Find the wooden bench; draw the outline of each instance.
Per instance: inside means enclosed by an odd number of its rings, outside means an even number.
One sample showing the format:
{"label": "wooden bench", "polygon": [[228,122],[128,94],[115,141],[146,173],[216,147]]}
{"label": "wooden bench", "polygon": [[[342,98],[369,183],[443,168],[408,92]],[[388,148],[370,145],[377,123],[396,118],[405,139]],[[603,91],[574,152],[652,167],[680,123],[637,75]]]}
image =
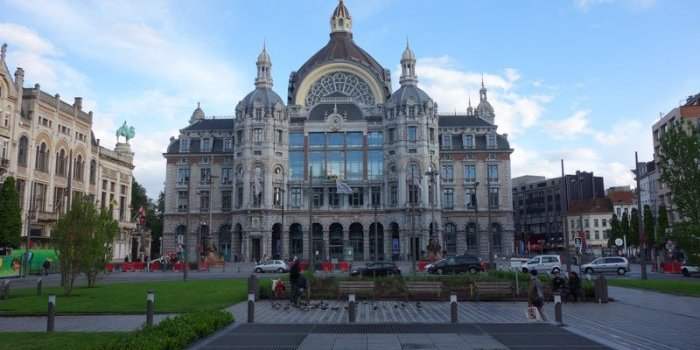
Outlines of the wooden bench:
{"label": "wooden bench", "polygon": [[0,300],[9,299],[10,289],[10,281],[8,280],[3,280],[1,284],[0,282]]}
{"label": "wooden bench", "polygon": [[505,296],[514,297],[515,293],[513,285],[511,282],[475,282],[474,286],[476,290],[476,299],[480,300],[483,295],[498,296]]}
{"label": "wooden bench", "polygon": [[375,281],[340,281],[338,287],[338,298],[351,294],[355,294],[358,298],[361,294],[365,295],[369,295],[374,298]]}
{"label": "wooden bench", "polygon": [[415,281],[411,282],[407,282],[406,285],[407,296],[415,297],[420,296],[429,296],[438,299],[441,297],[442,291],[442,282],[434,281]]}

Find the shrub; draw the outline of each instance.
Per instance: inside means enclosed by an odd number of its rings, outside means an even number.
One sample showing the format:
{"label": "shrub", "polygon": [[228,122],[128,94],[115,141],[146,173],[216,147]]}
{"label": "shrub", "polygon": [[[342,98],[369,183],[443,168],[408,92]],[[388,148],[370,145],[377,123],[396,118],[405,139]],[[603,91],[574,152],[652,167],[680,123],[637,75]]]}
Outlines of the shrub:
{"label": "shrub", "polygon": [[164,320],[157,325],[152,327],[146,327],[136,332],[127,334],[116,341],[101,348],[103,350],[167,350],[184,349],[190,344],[199,339],[203,338],[233,322],[233,316],[229,313],[225,311],[203,311],[185,314]]}

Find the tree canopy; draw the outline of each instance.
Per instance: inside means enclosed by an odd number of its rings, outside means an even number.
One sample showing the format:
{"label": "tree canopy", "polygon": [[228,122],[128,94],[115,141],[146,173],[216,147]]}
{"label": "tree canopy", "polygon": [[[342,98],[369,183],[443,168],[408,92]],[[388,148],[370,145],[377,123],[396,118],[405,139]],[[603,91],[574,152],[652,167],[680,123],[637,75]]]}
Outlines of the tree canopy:
{"label": "tree canopy", "polygon": [[0,192],[0,246],[5,247],[18,247],[20,243],[21,231],[22,227],[21,212],[18,193],[16,189],[16,183],[14,177],[7,177],[2,185]]}

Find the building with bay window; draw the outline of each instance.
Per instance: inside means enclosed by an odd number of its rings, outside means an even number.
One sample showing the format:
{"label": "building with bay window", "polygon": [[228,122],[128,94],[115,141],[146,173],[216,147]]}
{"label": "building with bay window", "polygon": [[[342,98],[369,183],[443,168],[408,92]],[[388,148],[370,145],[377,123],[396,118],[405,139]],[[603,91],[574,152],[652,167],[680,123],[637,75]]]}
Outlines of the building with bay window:
{"label": "building with bay window", "polygon": [[166,203],[163,244],[165,253],[187,249],[191,258],[212,249],[229,259],[256,261],[265,257],[370,260],[401,260],[426,256],[428,242],[438,243],[444,255],[472,254],[484,257],[510,255],[513,250],[513,231],[509,144],[506,135],[497,133],[494,110],[488,100],[486,87],[482,84],[479,104],[460,115],[440,115],[437,103],[418,86],[415,54],[407,44],[400,59],[399,89],[393,92],[390,72],[354,42],[351,15],[341,0],[330,18],[331,30],[329,42],[289,76],[286,102],[273,90],[271,57],[265,47],[257,58],[255,88],[238,103],[231,117],[207,117],[199,105],[177,137],[172,137],[164,156],[168,160],[165,187]]}

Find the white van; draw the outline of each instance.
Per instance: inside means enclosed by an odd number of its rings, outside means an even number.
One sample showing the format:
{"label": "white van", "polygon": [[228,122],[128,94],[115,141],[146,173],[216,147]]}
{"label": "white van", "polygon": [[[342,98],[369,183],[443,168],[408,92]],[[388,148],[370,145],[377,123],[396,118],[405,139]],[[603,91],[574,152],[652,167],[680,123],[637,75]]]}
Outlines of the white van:
{"label": "white van", "polygon": [[561,271],[561,261],[559,255],[537,255],[526,262],[522,266],[522,270],[525,274],[533,270],[544,273],[552,273]]}

